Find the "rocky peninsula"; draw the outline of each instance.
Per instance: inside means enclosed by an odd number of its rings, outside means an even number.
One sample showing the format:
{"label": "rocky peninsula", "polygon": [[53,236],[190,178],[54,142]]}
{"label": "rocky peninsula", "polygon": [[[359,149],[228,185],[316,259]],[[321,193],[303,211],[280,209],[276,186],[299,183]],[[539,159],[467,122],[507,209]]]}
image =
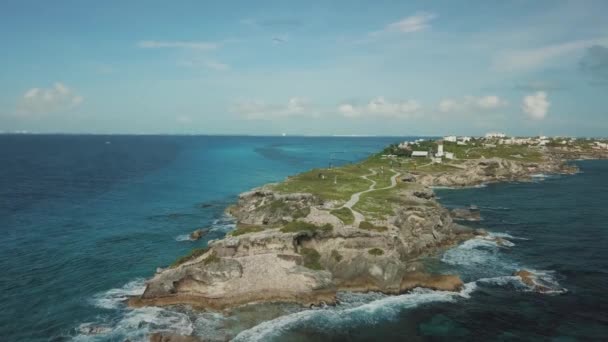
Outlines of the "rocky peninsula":
{"label": "rocky peninsula", "polygon": [[207,248],[195,250],[169,267],[162,269],[149,281],[143,295],[130,299],[129,304],[134,307],[185,304],[208,310],[223,310],[246,304],[269,302],[287,302],[310,306],[336,303],[337,291],[377,291],[389,294],[400,294],[419,287],[445,291],[458,291],[464,285],[457,275],[427,273],[420,260],[476,235],[487,235],[485,231],[472,229],[457,223],[456,219],[479,220],[477,212],[450,211],[440,205],[432,189],[437,186],[462,187],[505,181],[526,181],[539,174],[574,173],[578,169],[567,162],[574,157],[607,158],[608,152],[575,146],[570,149],[532,146],[512,146],[484,147],[482,143],[461,150],[453,160],[437,163],[394,154],[394,146],[359,163],[334,168],[316,169],[291,177],[280,183],[266,185],[240,195],[237,203],[226,210],[236,220],[236,228],[223,239],[209,242]]}

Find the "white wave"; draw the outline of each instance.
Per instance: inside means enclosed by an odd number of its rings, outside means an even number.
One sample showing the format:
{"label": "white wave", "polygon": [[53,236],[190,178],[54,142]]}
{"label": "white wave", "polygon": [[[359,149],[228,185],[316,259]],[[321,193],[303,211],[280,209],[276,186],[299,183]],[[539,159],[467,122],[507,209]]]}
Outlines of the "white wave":
{"label": "white wave", "polygon": [[469,189],[484,188],[488,186],[487,184],[483,183],[481,184],[466,186],[430,186],[431,189],[444,190],[452,190],[465,189]]}
{"label": "white wave", "polygon": [[112,289],[107,291],[93,296],[92,300],[94,305],[101,308],[108,309],[115,309],[121,306],[123,302],[132,296],[137,296],[143,294],[146,285],[144,279],[139,278],[126,284],[122,288]]}
{"label": "white wave", "polygon": [[[182,335],[190,335],[193,331],[193,325],[188,315],[180,312],[154,307],[146,307],[129,311],[115,324],[110,327],[106,327],[99,333],[93,335],[82,333],[74,337],[74,341],[91,341],[104,340],[119,341],[128,340],[133,342],[142,341],[140,342],[148,341],[149,335],[154,332],[167,332]],[[90,326],[94,326],[95,323],[85,323]]]}
{"label": "white wave", "polygon": [[183,235],[178,235],[175,239],[175,240],[180,242],[183,241],[191,241],[190,236],[190,234],[181,234]]}
{"label": "white wave", "polygon": [[[268,341],[297,326],[308,326],[321,330],[344,329],[350,326],[363,325],[372,325],[385,321],[397,318],[400,312],[405,309],[414,308],[427,303],[440,302],[451,302],[461,298],[469,298],[471,293],[476,289],[476,283],[467,283],[461,292],[448,292],[427,290],[418,288],[409,293],[396,296],[387,296],[381,295],[382,298],[360,305],[353,307],[346,302],[333,307],[318,309],[307,310],[283,316],[260,324],[250,329],[243,331],[236,336],[233,341]],[[361,296],[353,296],[359,301]]]}
{"label": "white wave", "polygon": [[[525,269],[532,274],[531,279],[535,285],[532,286],[525,284],[528,288],[529,291],[539,292],[545,294],[563,294],[568,292],[568,290],[560,285],[556,278],[556,272],[548,270],[543,270]],[[516,277],[520,279],[522,278]]]}
{"label": "white wave", "polygon": [[528,238],[518,237],[512,235],[507,233],[495,232],[490,232],[489,234],[490,236],[504,239],[519,240],[529,240]]}
{"label": "white wave", "polygon": [[480,206],[479,208],[483,209],[492,210],[511,210],[511,209],[507,207],[503,207],[499,206],[498,207],[486,206]]}
{"label": "white wave", "polygon": [[227,215],[223,215],[221,218],[214,220],[212,225],[210,229],[210,231],[215,232],[219,232],[226,233],[231,231],[235,229],[236,225],[236,223],[235,219],[231,216]]}

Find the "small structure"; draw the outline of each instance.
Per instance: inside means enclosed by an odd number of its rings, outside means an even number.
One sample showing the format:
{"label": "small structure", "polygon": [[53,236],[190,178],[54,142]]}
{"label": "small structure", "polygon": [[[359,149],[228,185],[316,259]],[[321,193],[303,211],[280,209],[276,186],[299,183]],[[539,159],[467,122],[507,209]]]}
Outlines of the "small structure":
{"label": "small structure", "polygon": [[439,157],[440,158],[444,156],[444,150],[443,141],[441,140],[437,142],[438,145],[437,150],[437,154],[436,152],[435,157]]}
{"label": "small structure", "polygon": [[464,146],[468,144],[464,141],[457,141],[457,145]]}
{"label": "small structure", "polygon": [[412,153],[412,157],[422,157],[427,158],[429,156],[429,152],[427,151],[413,151]]}
{"label": "small structure", "polygon": [[433,163],[438,164],[442,163],[442,158],[438,157],[432,157],[431,159]]}
{"label": "small structure", "polygon": [[457,141],[457,137],[455,136],[447,136],[442,139],[445,141],[451,142],[455,142]]}
{"label": "small structure", "polygon": [[486,140],[487,139],[501,138],[505,138],[506,136],[506,134],[498,132],[490,132],[485,135]]}
{"label": "small structure", "polygon": [[484,144],[484,147],[487,148],[494,148],[497,146],[494,144]]}
{"label": "small structure", "polygon": [[454,153],[450,152],[446,152],[445,155],[446,159],[448,159],[453,160],[454,158]]}

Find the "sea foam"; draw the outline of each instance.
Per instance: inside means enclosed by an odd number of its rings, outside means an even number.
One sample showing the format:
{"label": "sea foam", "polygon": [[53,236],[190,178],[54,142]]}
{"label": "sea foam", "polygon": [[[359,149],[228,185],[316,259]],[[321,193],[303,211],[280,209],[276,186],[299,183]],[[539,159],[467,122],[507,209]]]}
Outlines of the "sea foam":
{"label": "sea foam", "polygon": [[146,285],[144,279],[138,278],[124,285],[123,287],[109,290],[105,292],[95,295],[92,300],[93,304],[98,307],[106,309],[115,309],[121,306],[125,300],[132,296],[137,296],[143,294]]}

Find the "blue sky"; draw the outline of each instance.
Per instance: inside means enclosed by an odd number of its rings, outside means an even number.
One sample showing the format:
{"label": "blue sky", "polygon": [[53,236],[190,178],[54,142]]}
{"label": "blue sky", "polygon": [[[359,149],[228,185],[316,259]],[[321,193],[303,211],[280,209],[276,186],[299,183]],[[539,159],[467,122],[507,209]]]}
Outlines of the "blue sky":
{"label": "blue sky", "polygon": [[38,132],[249,134],[305,134],[436,135],[447,134],[478,135],[494,129],[517,135],[576,135],[605,136],[608,128],[608,26],[606,1],[347,1],[221,1],[4,1],[0,5],[0,131],[24,130]]}

